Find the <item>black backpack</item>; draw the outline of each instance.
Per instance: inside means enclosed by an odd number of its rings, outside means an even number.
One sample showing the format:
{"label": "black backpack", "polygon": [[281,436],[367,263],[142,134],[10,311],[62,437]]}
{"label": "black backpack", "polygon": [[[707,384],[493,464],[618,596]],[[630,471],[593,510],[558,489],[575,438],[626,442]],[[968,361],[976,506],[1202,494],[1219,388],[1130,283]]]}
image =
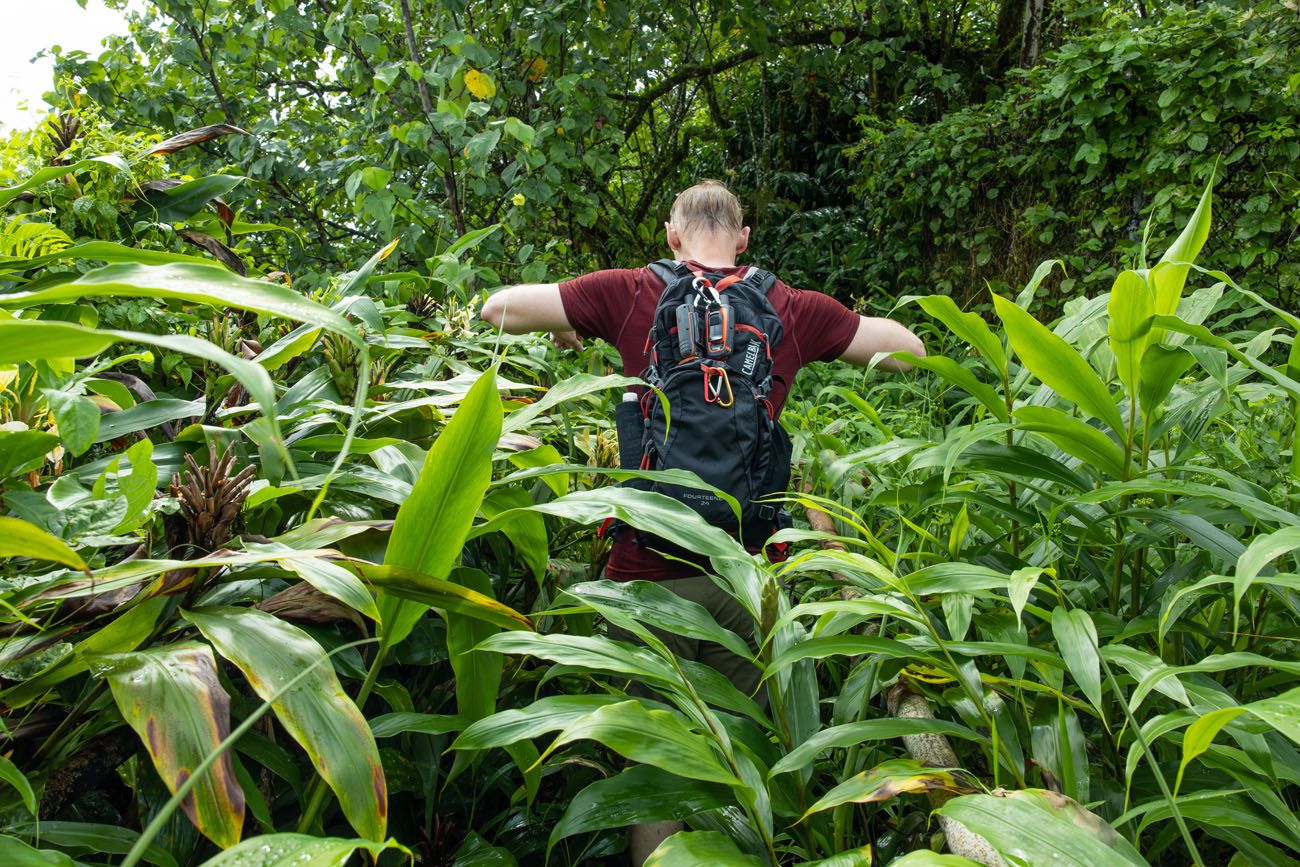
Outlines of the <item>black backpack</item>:
{"label": "black backpack", "polygon": [[[667,494],[691,507],[710,523],[732,533],[752,547],[759,545],[777,528],[784,513],[779,506],[755,501],[788,488],[791,446],[769,399],[773,368],[772,354],[784,335],[782,324],[767,296],[776,279],[771,273],[751,267],[743,276],[692,272],[684,263],[661,259],[648,266],[664,283],[646,343],[648,365],[641,376],[651,387],[633,401],[627,396],[619,408],[620,462],[625,468],[689,470],[737,499],[742,511],[740,522],[727,502],[711,492],[664,483],[634,482],[634,486]],[[667,398],[668,415],[654,389]]]}

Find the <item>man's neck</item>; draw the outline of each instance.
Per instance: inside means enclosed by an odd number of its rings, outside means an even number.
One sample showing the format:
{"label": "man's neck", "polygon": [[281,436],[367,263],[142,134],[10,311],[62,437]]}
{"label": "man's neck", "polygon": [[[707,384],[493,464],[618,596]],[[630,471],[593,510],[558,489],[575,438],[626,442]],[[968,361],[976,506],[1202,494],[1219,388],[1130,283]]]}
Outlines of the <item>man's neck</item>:
{"label": "man's neck", "polygon": [[734,249],[713,248],[715,249],[703,248],[698,250],[684,250],[677,252],[676,257],[677,261],[694,261],[709,268],[731,268],[736,266],[736,254]]}

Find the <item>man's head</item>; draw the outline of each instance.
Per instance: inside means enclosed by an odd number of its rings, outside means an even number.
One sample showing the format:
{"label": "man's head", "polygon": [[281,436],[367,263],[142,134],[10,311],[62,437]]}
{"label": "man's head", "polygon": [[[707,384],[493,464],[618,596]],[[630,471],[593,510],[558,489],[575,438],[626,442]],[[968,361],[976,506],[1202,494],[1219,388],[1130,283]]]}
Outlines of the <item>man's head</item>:
{"label": "man's head", "polygon": [[[665,225],[669,245],[680,259],[710,257],[705,264],[722,265],[734,262],[734,257],[747,248],[749,229],[743,225],[743,215],[739,201],[721,182],[710,180],[704,180],[690,187],[678,195],[672,207],[669,220]],[[721,257],[729,257],[730,262],[712,261]]]}

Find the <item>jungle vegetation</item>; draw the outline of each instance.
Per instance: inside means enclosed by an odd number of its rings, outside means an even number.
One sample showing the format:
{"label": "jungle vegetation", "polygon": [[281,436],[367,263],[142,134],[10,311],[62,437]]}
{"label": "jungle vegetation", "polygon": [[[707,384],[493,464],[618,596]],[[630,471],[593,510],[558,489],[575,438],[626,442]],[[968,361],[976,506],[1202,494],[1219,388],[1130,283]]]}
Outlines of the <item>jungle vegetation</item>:
{"label": "jungle vegetation", "polygon": [[[1294,865],[1300,862],[1300,452],[1300,322],[1299,17],[1294,0],[1236,3],[885,0],[875,3],[379,0],[147,0],[129,7],[130,31],[93,56],[58,51],[48,120],[0,142],[0,862],[19,865],[622,865],[627,824],[687,818],[651,859],[655,865]],[[657,259],[671,197],[701,176],[724,179],[747,205],[752,262],[857,307],[909,321],[930,350],[904,378],[821,364],[804,370],[781,419],[795,443],[789,561],[754,556],[674,500],[621,486],[611,407],[628,382],[608,346],[562,352],[543,336],[500,336],[475,316],[491,288]],[[653,584],[605,582],[594,526],[610,516],[688,544],[753,617],[742,636]],[[764,672],[768,705],[656,643],[655,626],[751,655]],[[607,638],[607,622],[644,638],[640,646]]]}

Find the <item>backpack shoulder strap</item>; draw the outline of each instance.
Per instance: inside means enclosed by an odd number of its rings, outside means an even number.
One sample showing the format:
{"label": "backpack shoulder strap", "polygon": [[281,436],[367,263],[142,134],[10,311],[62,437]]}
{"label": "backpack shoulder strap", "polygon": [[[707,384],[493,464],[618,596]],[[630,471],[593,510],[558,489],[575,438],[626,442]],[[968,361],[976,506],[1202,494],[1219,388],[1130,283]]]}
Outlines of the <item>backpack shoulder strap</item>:
{"label": "backpack shoulder strap", "polygon": [[752,285],[760,294],[765,296],[775,283],[776,279],[775,275],[768,271],[762,269],[751,267],[750,271],[746,274],[744,280]]}
{"label": "backpack shoulder strap", "polygon": [[652,262],[648,266],[652,273],[662,281],[666,288],[688,271],[684,263],[668,259],[662,259]]}

